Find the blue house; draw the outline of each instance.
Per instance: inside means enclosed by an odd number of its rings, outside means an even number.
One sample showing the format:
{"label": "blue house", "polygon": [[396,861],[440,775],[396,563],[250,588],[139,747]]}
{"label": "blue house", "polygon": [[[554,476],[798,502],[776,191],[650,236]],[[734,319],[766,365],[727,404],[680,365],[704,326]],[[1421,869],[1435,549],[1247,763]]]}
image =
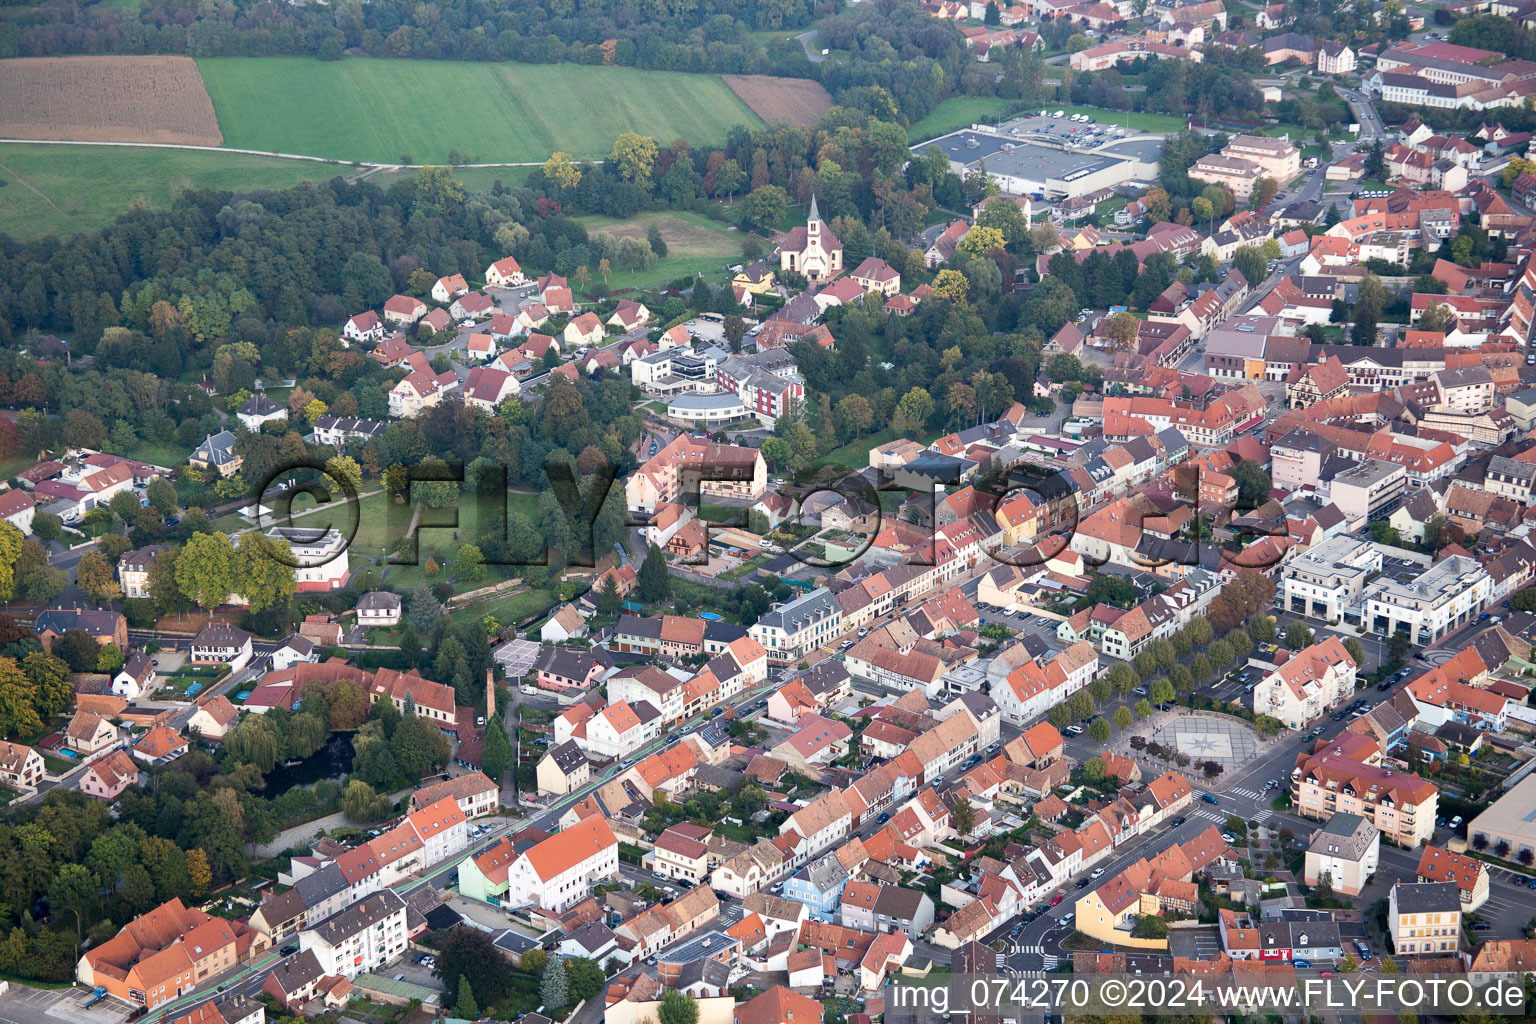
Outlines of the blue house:
{"label": "blue house", "polygon": [[806,906],[812,918],[833,923],[839,920],[841,896],[849,880],[848,874],[834,854],[827,854],[803,868],[786,880],[784,894],[786,898],[799,901]]}

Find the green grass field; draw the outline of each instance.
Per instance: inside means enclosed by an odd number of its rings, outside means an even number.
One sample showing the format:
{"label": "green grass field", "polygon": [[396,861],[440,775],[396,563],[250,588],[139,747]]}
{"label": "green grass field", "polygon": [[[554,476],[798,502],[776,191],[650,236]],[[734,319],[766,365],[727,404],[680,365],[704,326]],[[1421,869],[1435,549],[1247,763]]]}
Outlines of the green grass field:
{"label": "green grass field", "polygon": [[114,147],[7,144],[0,147],[0,180],[0,232],[21,239],[92,230],[107,224],[141,200],[153,207],[167,207],[178,193],[188,187],[239,190],[287,187],[307,179],[326,180],[350,168],[308,162],[212,152]]}
{"label": "green grass field", "polygon": [[611,288],[652,288],[681,277],[697,274],[718,277],[723,268],[740,261],[743,233],[727,224],[690,211],[645,213],[624,221],[593,215],[576,218],[592,234],[607,232],[617,237],[630,236],[644,238],[650,226],[657,227],[668,247],[668,254],[649,269],[638,271],[615,271],[607,281]]}
{"label": "green grass field", "polygon": [[605,157],[618,134],[629,129],[658,138],[664,145],[681,136],[697,146],[721,142],[731,125],[763,123],[718,77],[625,68],[366,59],[325,62],[303,58],[212,58],[197,61],[228,147],[287,152],[349,160],[426,163],[441,162],[455,149],[479,162],[543,161],[552,151],[563,150],[579,157]]}
{"label": "green grass field", "polygon": [[975,123],[994,123],[1006,116],[1008,111],[1017,106],[1015,101],[986,97],[955,97],[943,101],[926,117],[912,125],[909,130],[909,142],[916,143],[929,140],[956,130],[966,128]]}

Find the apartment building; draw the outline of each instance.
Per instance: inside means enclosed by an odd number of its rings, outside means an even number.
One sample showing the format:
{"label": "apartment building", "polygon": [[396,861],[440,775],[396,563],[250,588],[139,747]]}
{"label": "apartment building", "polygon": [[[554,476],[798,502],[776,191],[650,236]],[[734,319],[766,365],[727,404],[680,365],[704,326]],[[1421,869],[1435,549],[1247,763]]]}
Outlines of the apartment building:
{"label": "apartment building", "polygon": [[681,500],[695,493],[704,496],[740,498],[755,501],[767,492],[766,464],[756,449],[715,443],[683,433],[649,460],[627,479],[625,486],[629,508],[633,511],[654,512],[660,505]]}
{"label": "apartment building", "polygon": [[749,634],[767,653],[769,663],[781,665],[797,662],[810,651],[837,638],[843,631],[841,608],[829,590],[823,588],[818,589],[766,613],[750,628]]}
{"label": "apartment building", "polygon": [[420,788],[411,795],[408,810],[413,813],[433,806],[446,797],[452,797],[466,819],[495,811],[499,804],[499,786],[482,772],[475,771]]}
{"label": "apartment building", "polygon": [[327,975],[338,975],[349,979],[383,968],[403,954],[408,944],[405,903],[394,891],[386,888],[378,890],[351,906],[299,933],[300,948],[313,954]]}
{"label": "apartment building", "polygon": [[1473,620],[1493,595],[1492,578],[1474,558],[1452,555],[1435,564],[1417,578],[1407,581],[1384,577],[1374,580],[1365,588],[1363,624],[1369,632],[1385,637],[1403,630],[1415,647],[1427,647],[1446,634]]}
{"label": "apartment building", "polygon": [[633,705],[625,701],[620,701],[602,709],[587,722],[585,737],[576,737],[575,742],[595,758],[628,758],[660,736],[662,724],[661,713],[651,704],[643,701]]}
{"label": "apartment building", "polygon": [[1357,665],[1337,637],[1329,637],[1294,654],[1258,682],[1251,696],[1255,714],[1268,715],[1281,721],[1289,729],[1300,731],[1332,708],[1351,698],[1355,688]]}
{"label": "apartment building", "polygon": [[1380,833],[1365,817],[1354,813],[1340,812],[1334,814],[1314,835],[1305,854],[1304,881],[1307,886],[1317,886],[1326,878],[1331,889],[1336,893],[1348,896],[1358,895],[1379,866]]}
{"label": "apartment building", "polygon": [[1300,150],[1288,140],[1251,135],[1239,135],[1234,137],[1221,152],[1227,156],[1248,161],[1259,166],[1264,176],[1270,177],[1283,186],[1300,173]]}
{"label": "apartment building", "polygon": [[1454,954],[1459,947],[1462,906],[1456,885],[1448,882],[1428,883],[1409,883],[1397,882],[1389,892],[1388,909],[1388,925],[1394,950],[1398,955],[1415,956],[1435,955],[1442,956]]}
{"label": "apartment building", "polygon": [[186,994],[237,964],[239,940],[246,930],[245,924],[213,917],[197,909],[185,907],[179,898],[175,898],[133,919],[111,938],[87,951],[78,961],[75,979],[88,988],[104,988],[110,996],[138,1009],[153,1010]]}
{"label": "apartment building", "polygon": [[1292,775],[1291,792],[1294,811],[1304,817],[1325,821],[1341,811],[1360,815],[1370,821],[1384,837],[1406,847],[1412,847],[1428,840],[1433,832],[1439,791],[1433,784],[1412,774],[1354,761],[1343,755],[1336,746],[1304,758]]}
{"label": "apartment building", "polygon": [[1373,542],[1350,536],[1337,536],[1326,539],[1285,563],[1281,584],[1281,605],[1285,610],[1335,623],[1351,620],[1358,621],[1368,579],[1382,568],[1383,554]]}
{"label": "apartment building", "polygon": [[1407,473],[1404,467],[1392,463],[1368,460],[1359,463],[1335,475],[1330,483],[1329,499],[1346,517],[1347,529],[1352,531],[1360,529],[1368,523],[1387,519],[1400,504],[1407,488]]}

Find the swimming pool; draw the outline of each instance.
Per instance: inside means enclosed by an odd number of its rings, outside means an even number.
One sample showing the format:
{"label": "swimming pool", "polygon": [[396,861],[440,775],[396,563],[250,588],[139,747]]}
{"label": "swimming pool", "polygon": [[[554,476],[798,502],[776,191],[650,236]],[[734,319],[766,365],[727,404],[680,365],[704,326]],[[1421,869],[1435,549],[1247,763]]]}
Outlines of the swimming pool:
{"label": "swimming pool", "polygon": [[189,685],[185,692],[188,697],[193,696],[202,689],[204,684],[200,682]]}
{"label": "swimming pool", "polygon": [[251,696],[252,690],[245,690],[236,694],[236,699],[243,702]]}

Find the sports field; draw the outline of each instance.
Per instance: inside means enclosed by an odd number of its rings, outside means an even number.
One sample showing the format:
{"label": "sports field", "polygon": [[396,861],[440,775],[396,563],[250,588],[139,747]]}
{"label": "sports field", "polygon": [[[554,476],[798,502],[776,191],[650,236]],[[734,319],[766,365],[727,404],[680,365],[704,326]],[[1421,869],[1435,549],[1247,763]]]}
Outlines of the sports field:
{"label": "sports field", "polygon": [[453,149],[477,162],[541,162],[558,149],[578,157],[605,158],[616,135],[628,130],[655,137],[664,146],[679,136],[696,145],[720,143],[733,124],[762,125],[762,120],[717,76],[576,65],[538,65],[368,59],[325,62],[303,58],[210,58],[197,61],[227,147],[382,162],[442,163]]}
{"label": "sports field", "polygon": [[169,206],[176,194],[187,187],[238,190],[286,187],[307,179],[326,180],[351,169],[344,166],[215,152],[121,147],[0,144],[0,232],[22,240],[51,234],[93,230],[107,224],[139,202],[158,208]]}

